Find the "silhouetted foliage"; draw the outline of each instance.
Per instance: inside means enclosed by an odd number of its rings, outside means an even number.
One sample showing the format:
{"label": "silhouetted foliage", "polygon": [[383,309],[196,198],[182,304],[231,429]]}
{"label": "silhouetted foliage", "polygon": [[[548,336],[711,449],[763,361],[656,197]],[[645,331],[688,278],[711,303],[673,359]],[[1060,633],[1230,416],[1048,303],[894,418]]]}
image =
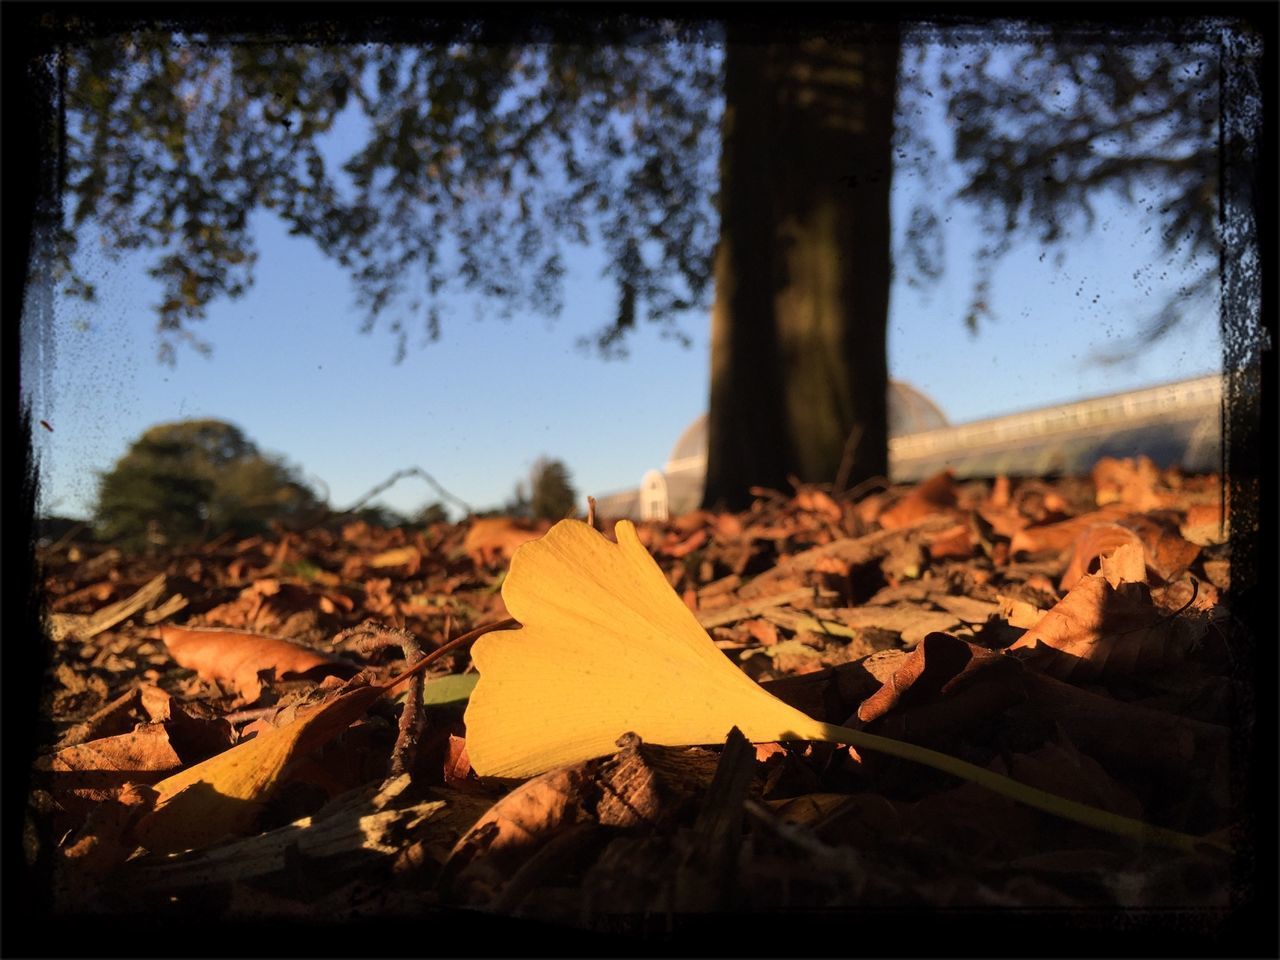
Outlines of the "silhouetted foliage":
{"label": "silhouetted foliage", "polygon": [[[715,213],[723,48],[714,24],[692,41],[678,27],[663,23],[628,27],[575,43],[486,43],[482,26],[426,46],[201,43],[201,37],[142,31],[65,48],[65,184],[71,215],[59,235],[58,256],[67,290],[92,297],[93,286],[73,269],[71,256],[88,224],[103,233],[106,250],[155,249],[162,350],[171,357],[175,337],[198,343],[189,326],[217,296],[239,296],[250,286],[256,251],[249,223],[256,208],[269,209],[351,271],[369,328],[386,313],[403,354],[409,317],[424,318],[428,337],[440,335],[439,296],[459,286],[492,299],[505,313],[524,308],[553,315],[561,309],[565,243],[602,243],[619,295],[619,313],[597,340],[602,350],[620,350],[641,306],[673,336],[684,337],[670,322],[677,310],[707,303],[717,225]],[[1215,243],[1219,24],[1197,23],[1165,37],[1060,30],[1039,32],[1007,24],[950,33],[927,27],[906,35],[899,101],[899,162],[928,164],[951,152],[948,144],[927,144],[910,117],[924,96],[943,95],[955,130],[954,155],[967,176],[958,196],[987,210],[990,242],[979,256],[992,261],[1021,234],[1051,243],[1092,222],[1092,199],[1115,190],[1164,220],[1167,249],[1200,254]],[[938,212],[926,195],[910,217],[904,253],[924,281],[941,272]],[[335,170],[330,135],[346,111],[363,144]],[[974,324],[986,304],[981,278],[967,317]],[[942,52],[934,70],[923,68],[929,50]]]}
{"label": "silhouetted foliage", "polygon": [[[998,34],[1004,42],[992,43],[992,31],[960,32],[946,45],[915,44],[903,72],[905,105],[931,88],[943,95],[954,136],[954,157],[964,177],[955,199],[976,203],[983,212],[987,241],[978,252],[978,271],[965,321],[974,330],[989,307],[991,274],[1000,257],[1021,239],[1061,251],[1063,240],[1086,233],[1096,226],[1095,202],[1105,194],[1119,196],[1154,224],[1170,263],[1201,264],[1198,273],[1167,302],[1158,304],[1130,341],[1102,359],[1113,359],[1171,330],[1183,320],[1190,300],[1214,291],[1218,277],[1219,163],[1223,37],[1229,33],[1226,23],[1164,24],[1161,32],[1060,28],[1026,29]],[[915,209],[906,235],[912,264],[924,278],[939,274],[940,250],[934,245],[941,208],[925,195]],[[940,152],[918,143],[918,131],[904,123],[899,130],[916,158],[935,165]],[[1138,273],[1134,285],[1151,283]],[[920,37],[946,35],[925,30]],[[926,64],[929,49],[937,58]]]}
{"label": "silhouetted foliage", "polygon": [[110,470],[101,475],[95,512],[96,533],[103,539],[131,546],[183,543],[229,531],[244,535],[264,532],[271,521],[289,522],[312,514],[318,505],[314,494],[300,482],[295,472],[278,459],[262,454],[237,426],[218,420],[191,420],[157,425],[144,432]]}

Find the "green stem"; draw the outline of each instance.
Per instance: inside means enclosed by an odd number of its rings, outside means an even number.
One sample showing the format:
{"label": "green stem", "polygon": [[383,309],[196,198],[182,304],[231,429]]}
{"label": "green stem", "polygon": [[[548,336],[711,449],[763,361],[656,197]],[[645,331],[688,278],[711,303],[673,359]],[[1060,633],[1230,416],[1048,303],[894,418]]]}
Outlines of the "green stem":
{"label": "green stem", "polygon": [[1131,838],[1145,844],[1154,844],[1192,853],[1202,844],[1228,852],[1231,848],[1216,839],[1199,837],[1148,824],[1142,821],[1108,812],[1016,781],[1010,778],[947,755],[916,745],[837,725],[822,724],[827,741],[848,744],[922,764],[969,781],[1034,808],[1103,831]]}

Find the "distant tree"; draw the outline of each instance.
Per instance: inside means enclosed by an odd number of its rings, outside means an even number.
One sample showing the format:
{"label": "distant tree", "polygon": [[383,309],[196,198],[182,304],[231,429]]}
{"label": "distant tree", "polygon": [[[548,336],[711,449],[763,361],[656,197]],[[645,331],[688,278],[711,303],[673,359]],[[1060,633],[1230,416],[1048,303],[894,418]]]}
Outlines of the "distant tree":
{"label": "distant tree", "polygon": [[532,467],[529,480],[529,509],[535,519],[560,520],[572,514],[576,509],[577,494],[572,484],[569,471],[561,461],[540,457]]}
{"label": "distant tree", "polygon": [[230,531],[241,534],[263,532],[271,521],[287,522],[312,514],[318,505],[314,494],[298,479],[297,474],[279,459],[265,455],[234,424],[208,419],[159,424],[145,431],[111,469],[101,475],[94,516],[96,531],[100,538],[132,546],[181,543]]}
{"label": "distant tree", "polygon": [[524,518],[532,517],[532,513],[529,489],[525,481],[517,481],[510,498],[504,503],[499,511],[493,512],[497,515]]}
{"label": "distant tree", "polygon": [[[1258,57],[1234,23],[1206,21],[1200,12],[1144,30],[1046,29],[999,22],[954,33],[961,41],[941,78],[923,77],[914,60],[937,34],[924,27],[789,19],[760,29],[735,17],[692,31],[671,22],[546,17],[514,28],[504,21],[399,22],[396,44],[218,42],[206,21],[188,33],[118,30],[93,43],[62,37],[56,63],[64,128],[57,159],[64,193],[52,231],[54,260],[68,291],[93,296],[71,257],[82,237],[100,232],[103,250],[154,250],[162,348],[171,351],[216,297],[241,295],[251,282],[255,253],[250,214],[267,207],[351,273],[369,327],[386,317],[403,354],[409,320],[438,337],[442,295],[460,290],[482,295],[508,312],[561,310],[565,244],[598,244],[617,287],[617,312],[594,341],[606,353],[619,351],[641,317],[687,343],[674,318],[689,307],[712,307],[707,501],[740,505],[753,484],[785,488],[787,477],[829,483],[848,454],[850,484],[887,470],[886,327],[894,257],[889,213],[893,169],[930,154],[912,114],[927,97],[946,97],[966,183],[957,196],[922,198],[906,228],[906,264],[924,279],[937,274],[942,205],[968,200],[988,215],[987,267],[1022,236],[1052,242],[1091,224],[1090,201],[1112,190],[1150,208],[1168,252],[1217,250],[1221,205],[1216,170],[1244,156],[1249,124],[1220,122],[1226,67]],[[336,171],[323,141],[349,104],[366,131],[364,141]],[[1147,334],[1167,333],[1181,316],[1176,304],[1148,324]],[[989,312],[981,272],[966,319]]]}

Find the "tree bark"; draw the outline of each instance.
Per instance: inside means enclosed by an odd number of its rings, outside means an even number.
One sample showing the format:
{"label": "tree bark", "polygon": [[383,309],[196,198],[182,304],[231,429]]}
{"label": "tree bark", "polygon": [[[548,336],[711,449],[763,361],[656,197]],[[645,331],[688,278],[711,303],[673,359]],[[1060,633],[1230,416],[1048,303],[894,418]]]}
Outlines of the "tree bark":
{"label": "tree bark", "polygon": [[891,271],[889,214],[893,121],[900,40],[894,27],[850,31],[838,40],[819,38],[773,45],[753,44],[730,28],[726,46],[723,151],[721,161],[721,236],[716,259],[716,292],[712,318],[711,391],[706,506],[744,507],[753,484],[787,490],[790,476],[805,482],[834,483],[847,447],[853,448],[845,479],[850,483],[887,473],[886,332]]}

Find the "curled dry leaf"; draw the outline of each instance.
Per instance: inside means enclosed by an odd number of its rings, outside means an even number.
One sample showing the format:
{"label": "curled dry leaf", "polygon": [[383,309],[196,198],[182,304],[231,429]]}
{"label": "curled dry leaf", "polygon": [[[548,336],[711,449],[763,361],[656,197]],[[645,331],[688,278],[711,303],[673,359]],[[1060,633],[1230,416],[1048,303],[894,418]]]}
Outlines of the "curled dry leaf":
{"label": "curled dry leaf", "polygon": [[1205,546],[1223,543],[1228,539],[1229,528],[1223,513],[1221,502],[1208,504],[1194,504],[1188,508],[1185,519],[1181,526],[1181,533],[1187,540],[1195,544]]}
{"label": "curled dry leaf", "polygon": [[964,559],[973,555],[976,544],[973,528],[968,524],[956,524],[927,539],[929,556],[934,560],[947,559]]}
{"label": "curled dry leaf", "polygon": [[1143,548],[1140,544],[1125,543],[1100,558],[1100,572],[1104,579],[1114,588],[1119,588],[1122,583],[1144,583],[1146,579],[1146,562]]}
{"label": "curled dry leaf", "polygon": [[1104,521],[1091,524],[1082,530],[1076,540],[1068,566],[1059,583],[1059,590],[1063,592],[1069,591],[1082,577],[1093,572],[1093,565],[1099,558],[1125,544],[1141,545],[1141,540],[1132,529],[1115,522]]}
{"label": "curled dry leaf", "polygon": [[955,506],[957,498],[953,473],[948,469],[919,484],[890,508],[879,515],[880,526],[887,530],[895,530],[910,526],[929,516],[949,510]]}
{"label": "curled dry leaf", "polygon": [[375,569],[396,568],[404,568],[405,576],[413,576],[418,572],[422,559],[421,553],[414,545],[409,545],[386,550],[375,555],[368,560],[368,566]]}
{"label": "curled dry leaf", "polygon": [[1154,489],[1160,478],[1159,470],[1148,456],[1141,457],[1120,459],[1105,456],[1094,465],[1091,474],[1095,489],[1095,501],[1100,507],[1113,503],[1122,503],[1140,512],[1161,507],[1165,500]]}
{"label": "curled dry leaf", "polygon": [[1012,536],[1008,547],[1012,556],[1031,554],[1054,553],[1063,551],[1072,546],[1080,534],[1096,523],[1117,520],[1129,514],[1129,508],[1116,504],[1111,504],[1096,511],[1052,523],[1026,527],[1017,531]]}
{"label": "curled dry leaf", "polygon": [[1171,581],[1181,577],[1200,555],[1200,547],[1179,535],[1175,516],[1168,513],[1133,514],[1124,518],[1121,523],[1137,534],[1144,548],[1147,567],[1165,581]]}
{"label": "curled dry leaf", "polygon": [[839,523],[844,515],[840,506],[825,492],[811,488],[804,488],[797,492],[794,503],[801,510],[818,514],[833,523]]}
{"label": "curled dry leaf", "polygon": [[1089,680],[1108,672],[1126,673],[1163,667],[1183,655],[1189,638],[1170,617],[1153,603],[1147,585],[1118,579],[1113,585],[1104,575],[1087,575],[1010,648],[1032,651],[1031,663],[1060,679]]}
{"label": "curled dry leaf", "polygon": [[172,745],[163,723],[139,724],[132,732],[102,738],[62,749],[52,756],[36,761],[37,776],[67,811],[81,818],[99,803],[116,797],[127,782],[154,783],[181,766],[182,762]]}
{"label": "curled dry leaf", "polygon": [[1011,658],[942,633],[932,633],[925,638],[884,682],[880,689],[859,706],[856,717],[865,723],[877,722],[877,731],[885,735],[914,742],[930,742],[952,739],[955,735],[1025,699],[1020,680],[1021,666]]}
{"label": "curled dry leaf", "polygon": [[459,861],[469,861],[477,856],[521,851],[546,839],[548,833],[565,824],[584,819],[586,814],[586,791],[591,778],[583,766],[579,765],[551,771],[523,783],[497,801],[457,842],[452,856]]}
{"label": "curled dry leaf", "polygon": [[478,567],[493,567],[510,558],[521,544],[539,537],[545,529],[514,518],[480,518],[473,521],[464,541],[464,551]]}
{"label": "curled dry leaf", "polygon": [[257,700],[262,684],[258,674],[262,671],[274,671],[277,678],[306,675],[353,675],[357,668],[345,661],[278,638],[246,632],[205,629],[186,629],[166,626],[159,629],[159,635],[175,661],[182,666],[196,671],[201,677],[231,688],[247,701]]}

